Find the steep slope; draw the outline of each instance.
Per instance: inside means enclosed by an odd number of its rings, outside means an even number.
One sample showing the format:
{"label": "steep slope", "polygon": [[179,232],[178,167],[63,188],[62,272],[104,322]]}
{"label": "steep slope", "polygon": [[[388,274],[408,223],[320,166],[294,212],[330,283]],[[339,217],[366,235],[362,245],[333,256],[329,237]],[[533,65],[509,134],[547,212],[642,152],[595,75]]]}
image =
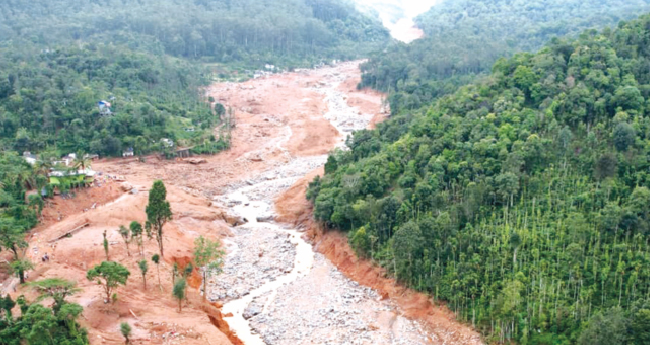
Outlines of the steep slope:
{"label": "steep slope", "polygon": [[403,282],[448,303],[460,318],[474,324],[492,341],[514,340],[526,344],[646,344],[648,324],[650,276],[644,268],[650,261],[647,243],[649,224],[650,183],[647,172],[650,82],[650,15],[637,20],[619,24],[618,30],[588,31],[575,40],[555,40],[536,54],[518,54],[509,60],[501,59],[495,64],[493,74],[418,111],[403,111],[372,131],[359,131],[347,141],[351,150],[335,152],[328,160],[325,177],[313,181],[307,197],[315,203],[315,217],[329,226],[349,230],[349,240],[360,256],[370,256]]}
{"label": "steep slope", "polygon": [[623,1],[619,0],[603,0],[586,2],[577,0],[563,1],[552,0],[522,1],[490,0],[486,1],[472,0],[449,1],[438,4],[416,19],[417,25],[425,31],[426,37],[408,44],[394,44],[382,53],[375,54],[364,67],[363,85],[392,93],[390,100],[393,108],[415,109],[442,95],[452,92],[460,85],[468,84],[478,74],[487,72],[498,58],[511,56],[516,52],[537,50],[552,37],[568,35],[573,36],[586,29],[599,28],[614,24],[623,19],[631,19],[646,11],[650,11],[650,2],[646,0]]}
{"label": "steep slope", "polygon": [[267,63],[284,64],[298,64],[325,59],[349,59],[361,56],[377,46],[386,43],[389,37],[387,32],[379,22],[361,14],[350,4],[341,0],[301,0],[263,1],[197,0],[193,1],[153,0],[84,0],[80,1],[62,0],[38,0],[27,2],[11,1],[0,3],[0,39],[26,39],[42,45],[77,40],[120,43],[156,54],[166,53],[173,56],[227,63],[246,63],[262,66]]}

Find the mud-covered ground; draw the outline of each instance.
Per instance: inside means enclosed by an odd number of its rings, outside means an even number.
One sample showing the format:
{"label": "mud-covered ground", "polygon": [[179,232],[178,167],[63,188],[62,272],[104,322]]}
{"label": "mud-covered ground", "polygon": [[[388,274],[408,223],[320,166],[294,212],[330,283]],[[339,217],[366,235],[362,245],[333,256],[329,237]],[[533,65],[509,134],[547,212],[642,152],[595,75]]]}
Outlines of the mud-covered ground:
{"label": "mud-covered ground", "polygon": [[[453,344],[479,344],[478,335],[465,326],[455,323],[444,313],[444,329],[431,329],[432,322],[419,323],[419,315],[425,319],[432,315],[430,306],[425,307],[422,315],[411,313],[414,305],[408,305],[409,317],[403,317],[403,306],[385,298],[387,293],[361,286],[342,274],[325,256],[315,253],[303,237],[306,225],[300,228],[274,221],[276,217],[305,213],[304,184],[322,168],[331,149],[343,144],[346,135],[379,122],[386,116],[382,95],[372,91],[355,89],[360,79],[359,61],[321,69],[282,74],[238,84],[222,83],[213,85],[204,91],[235,111],[236,126],[232,133],[232,149],[206,158],[204,164],[195,165],[183,160],[168,161],[148,156],[146,164],[133,159],[94,162],[94,170],[122,177],[139,192],[134,195],[117,192],[118,182],[102,198],[91,193],[78,207],[66,209],[64,218],[52,220],[35,231],[28,250],[49,251],[53,260],[43,263],[35,258],[36,269],[30,273],[30,280],[53,277],[62,277],[77,281],[82,291],[70,299],[85,307],[81,321],[89,330],[92,344],[122,344],[119,323],[128,322],[133,326],[134,344],[241,344],[229,329],[234,329],[246,344],[404,344],[451,343],[437,334],[460,333],[466,335]],[[117,229],[133,220],[144,222],[148,189],[157,178],[165,182],[174,217],[165,227],[165,256],[159,274],[151,262],[145,289],[137,267],[138,255],[128,254]],[[199,236],[220,239],[228,252],[222,274],[209,276],[206,298],[225,303],[223,311],[234,310],[233,316],[222,317],[218,309],[201,302],[200,280],[198,272],[190,279],[190,296],[179,313],[171,294],[171,268],[175,261],[183,265],[191,260],[193,241]],[[86,270],[105,259],[101,233],[108,229],[111,259],[122,263],[133,272],[126,287],[117,289],[119,299],[116,305],[103,304],[100,287],[84,278]],[[276,199],[285,197],[290,192],[293,203],[282,203],[283,212],[277,212]],[[87,223],[86,227],[69,237],[55,240],[60,234]],[[156,243],[147,241],[144,249],[146,259],[157,251]],[[28,288],[18,288],[14,294],[36,297]],[[96,202],[102,206],[82,212]],[[244,217],[251,221],[241,225]]]}

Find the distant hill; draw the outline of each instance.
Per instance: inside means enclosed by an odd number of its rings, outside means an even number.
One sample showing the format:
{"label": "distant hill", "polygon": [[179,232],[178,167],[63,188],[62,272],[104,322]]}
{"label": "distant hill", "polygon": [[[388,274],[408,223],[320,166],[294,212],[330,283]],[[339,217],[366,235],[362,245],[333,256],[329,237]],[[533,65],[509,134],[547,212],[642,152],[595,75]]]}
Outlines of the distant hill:
{"label": "distant hill", "polygon": [[363,68],[364,72],[362,86],[370,86],[380,90],[391,92],[391,106],[395,109],[415,109],[442,95],[452,92],[460,85],[470,82],[478,74],[488,72],[497,58],[510,56],[519,51],[534,51],[551,38],[565,35],[574,36],[585,29],[615,26],[619,20],[633,18],[640,14],[650,10],[650,0],[602,0],[592,1],[570,0],[540,0],[534,1],[512,0],[447,0],[433,7],[426,13],[416,18],[416,23],[426,32],[426,37],[408,45],[398,43],[373,56]]}
{"label": "distant hill", "polygon": [[80,40],[97,43],[123,44],[158,55],[164,53],[178,57],[204,60],[210,62],[263,64],[268,63],[292,65],[327,59],[351,59],[361,57],[387,42],[390,36],[378,20],[361,14],[353,5],[343,0],[291,0],[267,1],[245,0],[200,0],[184,1],[162,0],[35,0],[31,1],[4,1],[0,3],[0,41],[11,39],[24,39],[40,45],[50,45],[63,42]]}

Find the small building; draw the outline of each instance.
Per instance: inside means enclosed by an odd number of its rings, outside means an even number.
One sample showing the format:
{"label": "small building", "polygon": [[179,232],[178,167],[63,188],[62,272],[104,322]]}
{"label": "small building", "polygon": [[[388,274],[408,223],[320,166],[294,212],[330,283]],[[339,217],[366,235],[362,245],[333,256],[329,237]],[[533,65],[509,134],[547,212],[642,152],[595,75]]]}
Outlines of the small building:
{"label": "small building", "polygon": [[93,183],[95,178],[96,172],[89,168],[87,168],[84,170],[80,169],[75,171],[53,170],[49,175],[49,183],[52,187],[57,188],[61,190],[62,185],[66,185],[69,187],[77,187],[88,186]]}
{"label": "small building", "polygon": [[134,151],[133,147],[129,147],[127,150],[123,151],[122,157],[130,157],[134,156]]}
{"label": "small building", "polygon": [[35,165],[37,159],[36,155],[31,154],[31,152],[26,151],[24,152],[23,153],[23,157],[27,163],[31,165]]}
{"label": "small building", "polygon": [[174,143],[171,139],[163,138],[162,140],[161,138],[161,143],[167,147],[174,147]]}
{"label": "small building", "polygon": [[99,155],[97,154],[86,154],[82,157],[85,159],[89,159],[93,161],[97,160],[99,159]]}
{"label": "small building", "polygon": [[98,106],[100,114],[101,115],[110,115],[112,114],[111,107],[111,103],[104,100],[98,102]]}

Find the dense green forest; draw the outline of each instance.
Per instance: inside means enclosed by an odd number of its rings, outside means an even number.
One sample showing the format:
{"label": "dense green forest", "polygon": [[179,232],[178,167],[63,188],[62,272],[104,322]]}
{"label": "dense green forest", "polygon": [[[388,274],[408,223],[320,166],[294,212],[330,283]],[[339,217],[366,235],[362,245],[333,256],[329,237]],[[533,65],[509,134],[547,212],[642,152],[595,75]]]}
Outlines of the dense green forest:
{"label": "dense green forest", "polygon": [[284,0],[280,1],[232,0],[40,0],[29,1],[10,0],[0,3],[0,41],[17,38],[24,38],[43,46],[62,41],[77,40],[122,44],[157,55],[166,53],[172,56],[199,59],[209,62],[246,63],[260,67],[268,63],[287,66],[308,64],[326,59],[343,60],[362,57],[370,51],[384,45],[389,39],[389,34],[379,21],[363,15],[345,0]]}
{"label": "dense green forest", "polygon": [[[358,57],[386,43],[389,35],[378,21],[363,16],[344,0],[284,0],[279,2],[214,0],[179,1],[127,0],[39,0],[35,1],[5,1],[0,3],[0,147],[4,150],[27,151],[60,155],[79,151],[119,157],[124,149],[133,148],[137,155],[161,150],[160,138],[169,138],[182,147],[198,145],[197,152],[215,152],[227,146],[227,141],[217,141],[211,130],[220,123],[225,109],[220,105],[212,111],[199,89],[211,81],[216,61],[218,70],[228,70],[228,66],[259,68],[271,62],[284,66],[310,66],[315,62]],[[97,102],[109,100],[111,114],[104,113]]]}
{"label": "dense green forest", "polygon": [[372,258],[405,283],[446,303],[461,319],[477,327],[489,341],[515,341],[521,344],[649,344],[650,336],[650,253],[648,245],[650,226],[650,15],[619,24],[616,29],[588,30],[575,39],[554,39],[536,54],[523,53],[496,62],[490,75],[418,110],[398,112],[375,130],[358,131],[346,141],[350,150],[334,152],[327,161],[324,177],[313,180],[308,191],[316,218],[331,227],[349,231],[349,240],[359,255]]}
{"label": "dense green forest", "polygon": [[391,92],[390,102],[393,109],[415,109],[442,95],[452,92],[459,86],[472,81],[477,75],[488,71],[498,58],[512,56],[515,52],[535,51],[554,36],[574,35],[586,29],[615,25],[620,19],[630,19],[650,10],[650,0],[598,0],[592,1],[570,0],[539,0],[535,1],[515,0],[447,0],[435,6],[428,12],[416,18],[417,25],[425,30],[426,36],[409,44],[397,43],[392,45],[383,52],[375,54],[363,68],[364,73],[362,85]]}
{"label": "dense green forest", "polygon": [[[89,344],[87,330],[80,326],[77,320],[84,309],[81,305],[60,300],[52,308],[48,308],[38,303],[29,304],[24,297],[20,297],[17,301],[13,301],[10,296],[0,298],[0,345],[40,344],[82,345]],[[21,308],[20,316],[14,316],[11,309],[17,305]]]}
{"label": "dense green forest", "polygon": [[[45,51],[32,45],[0,49],[0,143],[4,150],[29,151],[41,154],[45,151],[54,151],[60,154],[80,151],[112,156],[121,155],[123,149],[133,147],[140,154],[160,149],[159,139],[171,138],[183,146],[209,139],[210,130],[219,122],[219,114],[212,112],[206,100],[199,96],[199,87],[206,84],[206,73],[198,66],[180,60],[137,53],[123,47],[100,44],[83,44]],[[111,114],[102,114],[97,103],[102,100],[111,100]],[[195,128],[195,132],[185,132],[184,128]]]}

